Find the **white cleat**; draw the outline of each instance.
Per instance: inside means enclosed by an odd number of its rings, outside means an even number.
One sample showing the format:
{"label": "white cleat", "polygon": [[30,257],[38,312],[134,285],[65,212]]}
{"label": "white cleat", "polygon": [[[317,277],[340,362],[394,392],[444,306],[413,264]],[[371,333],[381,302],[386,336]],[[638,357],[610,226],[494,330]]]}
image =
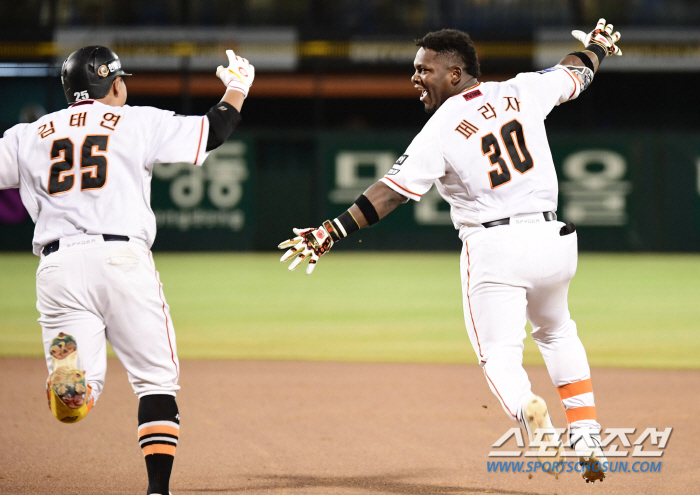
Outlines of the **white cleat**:
{"label": "white cleat", "polygon": [[608,466],[608,462],[603,452],[601,444],[600,435],[597,431],[583,430],[574,431],[570,433],[570,443],[575,451],[582,469],[581,474],[586,483],[598,481],[602,481],[605,479]]}
{"label": "white cleat", "polygon": [[[562,472],[563,464],[563,446],[551,422],[545,401],[540,396],[533,396],[526,401],[522,408],[523,423],[525,424],[529,438],[531,447],[545,455],[538,455],[538,459],[542,464],[552,466],[546,471],[558,478],[558,473]],[[538,430],[552,433],[542,433],[538,436]],[[537,444],[533,444],[534,440],[538,440]]]}

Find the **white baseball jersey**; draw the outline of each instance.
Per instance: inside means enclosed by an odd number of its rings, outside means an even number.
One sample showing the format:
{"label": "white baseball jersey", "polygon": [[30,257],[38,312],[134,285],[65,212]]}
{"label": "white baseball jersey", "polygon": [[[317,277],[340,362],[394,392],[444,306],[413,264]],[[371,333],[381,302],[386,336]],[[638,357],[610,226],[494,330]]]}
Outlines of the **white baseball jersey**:
{"label": "white baseball jersey", "polygon": [[418,201],[435,183],[441,195],[451,205],[451,217],[456,229],[460,229],[520,214],[556,211],[558,190],[555,170],[545,131],[544,120],[554,106],[577,97],[580,93],[581,83],[577,76],[565,67],[558,66],[541,72],[523,73],[508,81],[480,83],[444,102],[431,118],[392,168],[381,180],[388,186],[403,195]]}
{"label": "white baseball jersey", "polygon": [[87,99],[63,110],[49,114],[30,124],[19,124],[8,130],[0,141],[0,188],[19,188],[23,204],[36,224],[32,249],[37,256],[44,245],[63,237],[84,234],[113,234],[143,240],[151,247],[156,233],[156,220],[150,205],[151,176],[153,163],[188,162],[201,166],[207,155],[206,148],[209,126],[207,116],[183,116],[151,107],[114,107]]}

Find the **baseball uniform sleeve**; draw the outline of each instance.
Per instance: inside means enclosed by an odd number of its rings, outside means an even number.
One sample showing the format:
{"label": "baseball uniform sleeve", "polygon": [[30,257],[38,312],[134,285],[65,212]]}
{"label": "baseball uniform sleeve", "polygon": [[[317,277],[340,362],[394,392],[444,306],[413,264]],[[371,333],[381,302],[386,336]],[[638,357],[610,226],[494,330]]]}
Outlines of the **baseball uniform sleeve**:
{"label": "baseball uniform sleeve", "polygon": [[12,128],[5,132],[4,137],[0,139],[0,189],[15,188],[19,188],[19,166],[17,156],[17,136]]}
{"label": "baseball uniform sleeve", "polygon": [[539,72],[527,73],[522,73],[517,76],[511,82],[524,88],[538,103],[545,118],[555,106],[570,100],[577,98],[580,93],[582,84],[577,75],[572,72],[568,69],[562,66],[556,66]]}
{"label": "baseball uniform sleeve", "polygon": [[389,187],[404,196],[417,201],[431,188],[435,181],[445,175],[445,162],[442,151],[437,122],[433,117],[414,139],[405,152],[396,162],[390,170],[380,180]]}
{"label": "baseball uniform sleeve", "polygon": [[153,108],[141,107],[149,116],[145,121],[149,121],[153,135],[150,145],[150,163],[164,163],[187,162],[197,165],[202,165],[208,154],[206,149],[209,127],[208,119],[204,116],[187,116],[177,115],[173,112]]}

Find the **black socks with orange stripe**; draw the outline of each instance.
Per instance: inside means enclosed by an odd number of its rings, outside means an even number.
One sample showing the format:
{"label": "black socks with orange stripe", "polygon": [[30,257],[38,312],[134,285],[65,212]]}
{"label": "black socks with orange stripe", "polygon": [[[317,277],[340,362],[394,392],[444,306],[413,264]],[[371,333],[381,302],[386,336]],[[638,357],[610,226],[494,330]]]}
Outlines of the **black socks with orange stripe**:
{"label": "black socks with orange stripe", "polygon": [[169,482],[179,435],[179,415],[175,397],[170,395],[148,395],[141,398],[139,403],[138,420],[139,424],[138,433],[139,443],[144,453],[149,481],[148,494],[162,494],[167,495],[169,491]]}

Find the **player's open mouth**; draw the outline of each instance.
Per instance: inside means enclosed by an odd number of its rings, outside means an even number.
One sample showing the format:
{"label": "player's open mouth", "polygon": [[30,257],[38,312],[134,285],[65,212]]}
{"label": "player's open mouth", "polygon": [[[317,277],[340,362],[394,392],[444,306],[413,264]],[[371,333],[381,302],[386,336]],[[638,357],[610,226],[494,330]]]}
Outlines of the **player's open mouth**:
{"label": "player's open mouth", "polygon": [[424,102],[428,95],[428,94],[427,90],[423,89],[421,93],[421,94],[420,98],[419,98],[421,102]]}

